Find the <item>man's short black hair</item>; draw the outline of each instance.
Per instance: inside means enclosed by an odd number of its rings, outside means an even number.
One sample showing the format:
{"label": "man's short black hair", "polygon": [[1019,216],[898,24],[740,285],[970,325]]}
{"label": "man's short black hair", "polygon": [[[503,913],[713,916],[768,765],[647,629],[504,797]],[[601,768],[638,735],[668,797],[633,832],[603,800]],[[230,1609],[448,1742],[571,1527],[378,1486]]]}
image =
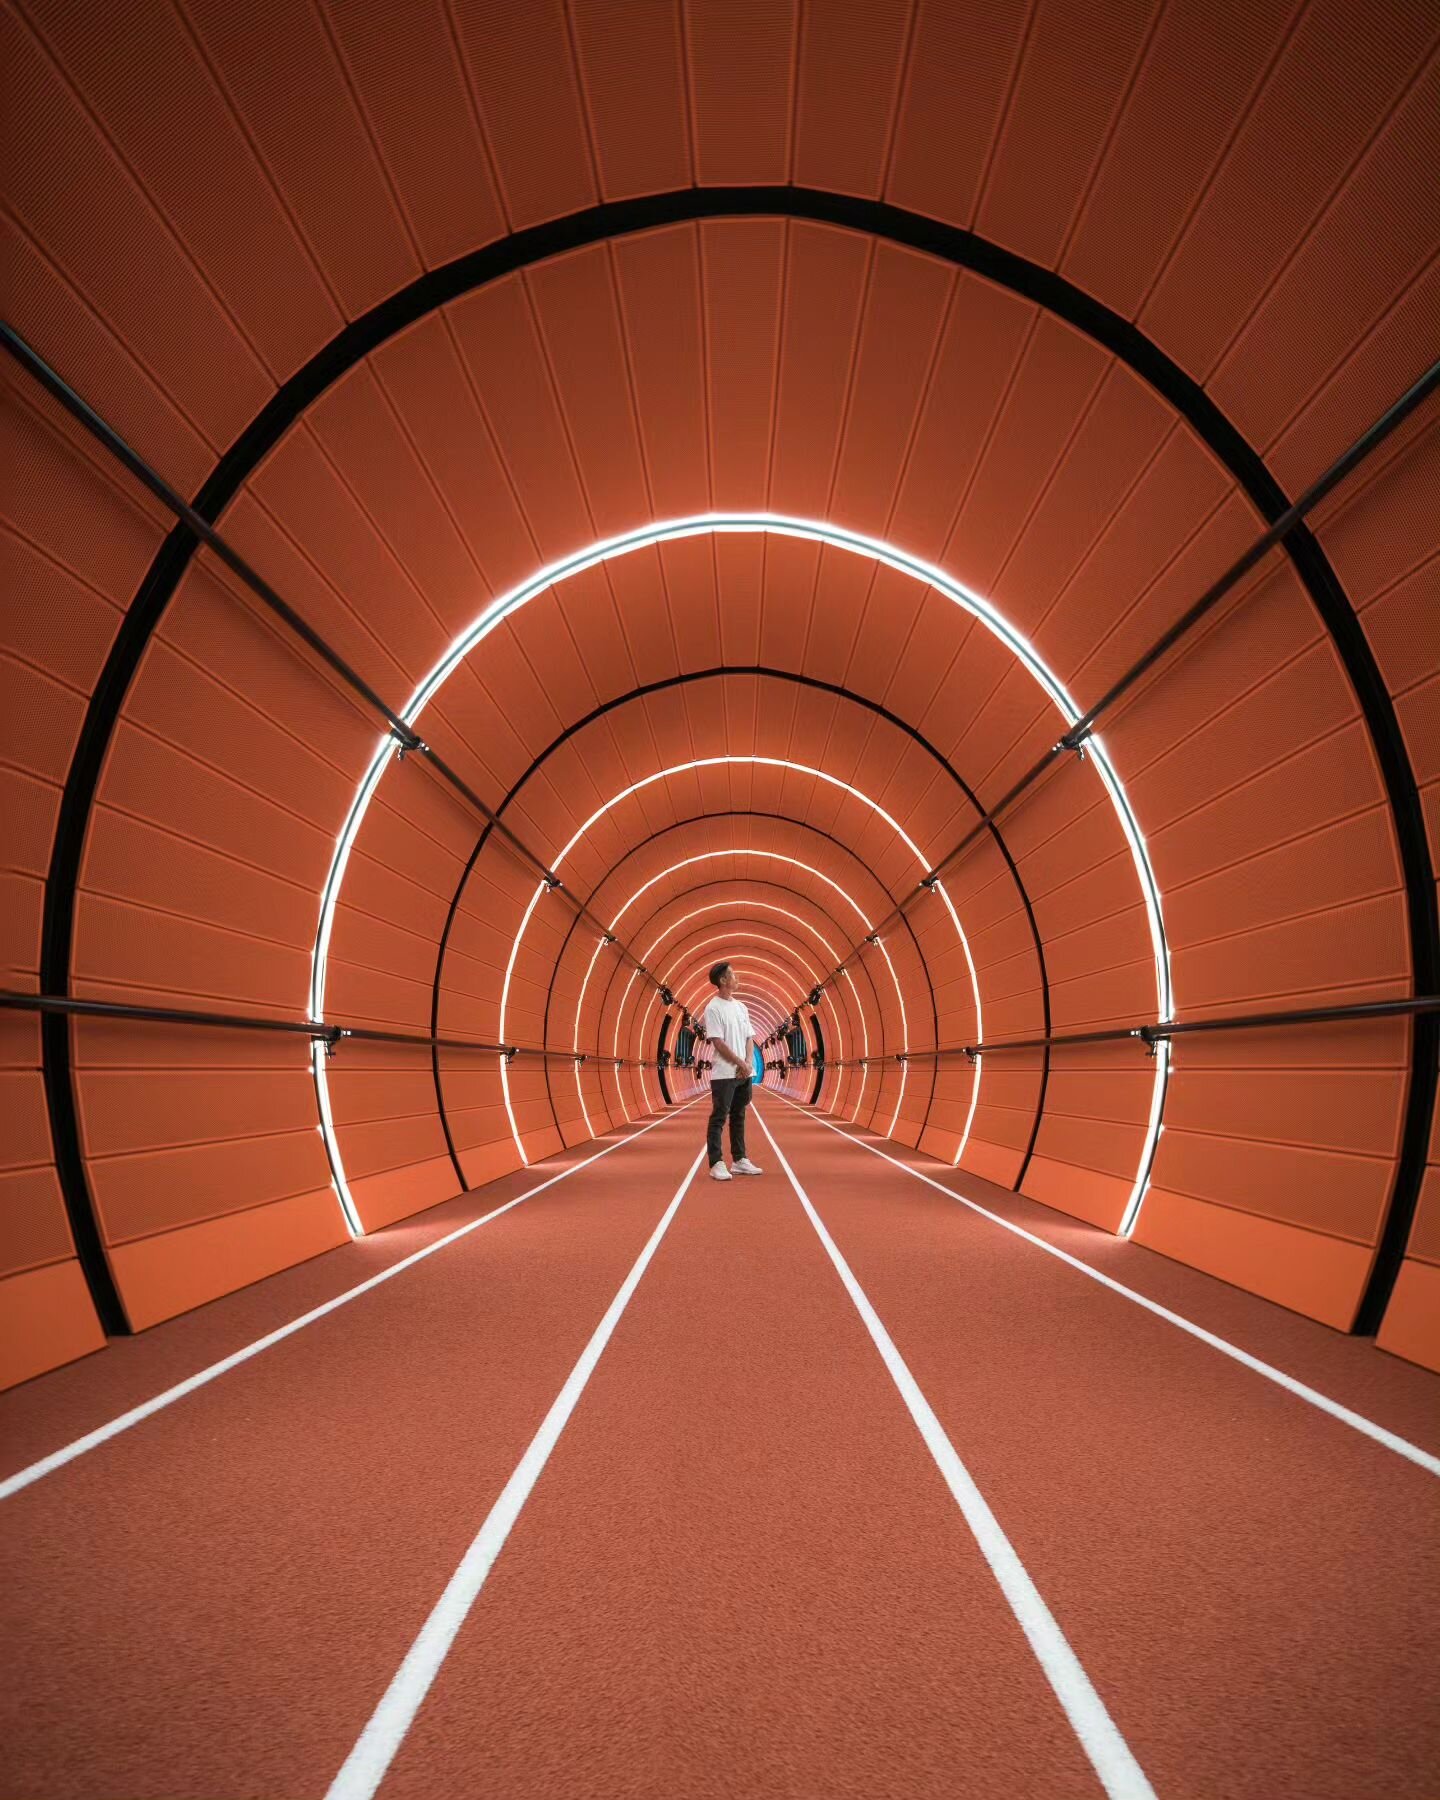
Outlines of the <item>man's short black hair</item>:
{"label": "man's short black hair", "polygon": [[712,967],[709,972],[709,978],[714,986],[718,987],[725,974],[730,971],[731,965],[727,962],[719,962]]}

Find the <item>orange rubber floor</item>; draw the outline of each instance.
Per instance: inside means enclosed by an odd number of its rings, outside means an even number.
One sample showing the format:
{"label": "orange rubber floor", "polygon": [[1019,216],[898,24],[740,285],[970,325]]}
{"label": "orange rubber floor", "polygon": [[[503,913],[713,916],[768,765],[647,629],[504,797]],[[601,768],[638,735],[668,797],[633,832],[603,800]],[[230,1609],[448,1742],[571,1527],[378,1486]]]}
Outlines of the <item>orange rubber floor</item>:
{"label": "orange rubber floor", "polygon": [[[0,1697],[4,1800],[355,1800],[898,1796],[1433,1799],[1440,1786],[1440,1378],[1033,1204],[761,1094],[749,1146],[765,1175],[721,1186],[695,1170],[703,1118],[690,1109],[609,1148],[574,1150],[2,1396],[0,1619],[9,1667]],[[105,1426],[432,1245],[421,1258],[107,1436]]]}

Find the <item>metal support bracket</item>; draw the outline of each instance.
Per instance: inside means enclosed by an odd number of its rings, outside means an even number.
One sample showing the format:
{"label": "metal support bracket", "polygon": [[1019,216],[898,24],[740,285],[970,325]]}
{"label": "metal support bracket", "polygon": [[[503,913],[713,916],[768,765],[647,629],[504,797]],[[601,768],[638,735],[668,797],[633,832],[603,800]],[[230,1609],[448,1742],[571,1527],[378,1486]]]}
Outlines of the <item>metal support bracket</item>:
{"label": "metal support bracket", "polygon": [[1057,753],[1068,751],[1073,752],[1081,763],[1086,760],[1086,745],[1090,734],[1088,729],[1077,738],[1071,732],[1064,735],[1053,748]]}

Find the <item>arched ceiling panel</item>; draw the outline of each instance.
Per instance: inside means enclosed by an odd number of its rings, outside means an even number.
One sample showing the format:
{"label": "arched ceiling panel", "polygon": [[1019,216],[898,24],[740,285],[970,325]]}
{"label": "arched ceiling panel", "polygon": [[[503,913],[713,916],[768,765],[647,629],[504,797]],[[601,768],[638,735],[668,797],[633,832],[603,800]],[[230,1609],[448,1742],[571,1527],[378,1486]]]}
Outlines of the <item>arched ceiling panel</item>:
{"label": "arched ceiling panel", "polygon": [[641,953],[659,958],[673,953],[688,932],[719,925],[742,914],[758,927],[774,928],[793,937],[797,947],[812,959],[828,957],[832,963],[839,960],[847,941],[834,913],[807,902],[783,882],[740,884],[728,881],[701,882],[636,923]]}
{"label": "arched ceiling panel", "polygon": [[[656,907],[694,885],[698,865],[688,859],[702,856],[715,864],[720,879],[774,881],[779,873],[786,885],[821,907],[828,907],[863,935],[863,927],[886,906],[887,893],[870,868],[843,848],[808,831],[798,830],[789,820],[750,815],[741,819],[711,816],[680,822],[635,848],[608,872],[591,897],[592,910],[603,920],[610,920],[653,878],[660,877],[619,921],[618,929],[629,933],[635,909]],[[661,873],[676,864],[673,875]]]}
{"label": "arched ceiling panel", "polygon": [[[185,493],[199,493],[225,453],[226,531],[395,706],[493,595],[603,532],[714,506],[780,507],[852,524],[942,562],[1026,631],[1083,706],[1141,652],[1253,533],[1257,514],[1235,481],[1248,437],[1293,492],[1377,414],[1433,355],[1437,34],[1432,8],[1395,0],[1359,35],[1344,7],[1121,6],[1102,33],[1060,0],[986,11],[892,3],[814,21],[797,8],[540,6],[512,19],[473,5],[301,9],[287,27],[204,0],[125,13],[22,0],[1,25],[15,142],[47,149],[7,159],[5,313]],[[2,420],[27,479],[6,550],[28,601],[8,663],[27,746],[6,787],[26,825],[13,879],[17,981],[38,978],[44,876],[81,877],[75,929],[52,907],[48,979],[87,992],[291,1010],[306,908],[377,732],[219,577],[160,544],[169,521],[9,367]],[[1316,522],[1364,618],[1339,662],[1288,562],[1252,585],[1104,726],[1170,892],[1181,999],[1203,1010],[1261,994],[1402,992],[1434,920],[1414,874],[1437,834],[1433,655],[1423,652],[1435,428],[1418,419]],[[428,710],[425,731],[489,804],[497,804],[547,746],[599,704],[710,665],[762,663],[851,687],[922,730],[986,802],[1055,740],[1054,715],[985,631],[894,573],[806,545],[738,538],[683,542],[587,573],[492,634]],[[639,702],[520,797],[527,833],[556,834],[577,810],[582,774],[602,786],[736,740],[877,781],[873,794],[938,855],[967,828],[965,803],[895,728],[817,698],[729,687]],[[1053,965],[1054,1024],[1147,1011],[1137,976],[1149,953],[1093,769],[1066,764],[1005,823]],[[350,870],[334,943],[337,991],[361,1016],[424,1022],[424,968],[475,825],[416,768],[388,771]],[[736,770],[696,773],[684,807],[729,812],[762,805],[794,815],[775,843],[845,841],[815,865],[874,864],[873,917],[911,878],[824,783]],[[1048,995],[1014,882],[988,838],[955,871],[956,904],[973,927],[988,1030],[1016,1028]],[[480,1027],[504,979],[483,923],[524,913],[529,876],[489,845],[456,912],[453,1011]],[[1201,1167],[1243,1082],[1167,1136],[1166,1231],[1218,1197]],[[904,982],[932,987],[941,1040],[966,1006],[954,948],[927,901],[897,941]],[[645,211],[553,229],[413,304],[410,283],[506,234],[628,196],[673,195]],[[1074,280],[1067,321],[953,263],[990,243]],[[604,886],[644,832],[690,833],[660,783],[597,833],[585,877]],[[585,952],[561,911],[537,920],[519,981],[532,1016]],[[252,422],[344,323],[394,300],[351,369],[343,344],[315,367],[288,430]],[[1054,1118],[1120,1110],[1127,1070],[1066,1069]],[[367,1083],[400,1120],[413,1068],[357,1067],[339,1109],[355,1138]],[[821,210],[828,220],[684,217],[720,181],[813,187],[716,202],[716,210]],[[1156,396],[1168,353],[1221,409],[1200,434]],[[961,240],[824,194],[876,198],[981,234]],[[1127,342],[1084,295],[1139,323],[1128,368],[1099,341]],[[1059,1161],[1105,1173],[1103,1151],[1042,1139]],[[1404,897],[1381,792],[1407,845]],[[538,1110],[543,1080],[526,1071],[515,1103]],[[1345,595],[1332,590],[1326,625],[1345,641]],[[1409,755],[1425,809],[1403,818]],[[1331,579],[1302,544],[1311,597]],[[1376,1159],[1387,1099],[1361,1135]],[[862,1103],[890,1115],[893,1075]],[[102,705],[84,709],[113,648]],[[646,900],[679,899],[684,871]]]}
{"label": "arched ceiling panel", "polygon": [[[1249,393],[1278,342],[1313,345],[1291,378],[1300,397],[1339,359],[1336,350],[1263,315],[1330,285],[1357,228],[1375,237],[1366,183],[1394,195],[1424,123],[1434,25],[1423,5],[1393,5],[1356,55],[1339,6],[1246,9],[1217,32],[1211,9],[1139,7],[1101,38],[1058,5],[1041,6],[1026,30],[1019,7],[978,34],[965,8],[909,10],[876,24],[904,71],[896,101],[856,107],[856,95],[888,86],[871,29],[839,22],[799,37],[787,8],[758,23],[718,9],[687,7],[683,18],[578,6],[572,40],[556,10],[537,11],[526,29],[459,6],[453,41],[440,8],[406,9],[406,56],[385,55],[388,15],[337,8],[285,35],[206,3],[177,19],[156,5],[127,16],[123,36],[90,10],[40,4],[9,25],[19,105],[70,122],[53,137],[75,166],[45,160],[54,187],[19,196],[25,223],[130,344],[150,344],[165,385],[202,393],[220,346],[283,377],[335,329],[418,272],[497,234],[619,195],[728,181],[788,181],[880,198],[980,232],[1062,271],[1143,325],[1198,376],[1214,368]],[[166,275],[166,295],[193,290],[190,366],[184,332],[147,330],[142,295],[126,314],[119,265],[96,235],[66,228],[58,195],[108,168],[116,247]],[[1393,252],[1367,261],[1393,282],[1424,256],[1424,196],[1384,217]],[[860,155],[871,177],[856,178],[861,119],[886,141]],[[617,95],[644,74],[646,105],[631,109]],[[437,198],[435,165],[467,171]],[[1191,81],[1199,35],[1209,80]],[[788,46],[766,65],[767,30]],[[332,153],[314,155],[317,118]],[[256,271],[275,267],[287,277],[272,287]],[[187,156],[178,129],[205,152]]]}
{"label": "arched ceiling panel", "polygon": [[[1265,304],[1293,300],[1301,273],[1331,275],[1348,202],[1356,187],[1387,167],[1405,192],[1401,167],[1409,153],[1404,131],[1392,129],[1421,68],[1434,57],[1436,38],[1434,15],[1420,4],[1387,8],[1384,30],[1355,35],[1352,16],[1333,0],[1290,20],[1283,47],[1242,117],[1201,205],[1194,211],[1138,315],[1140,323],[1190,369],[1213,380],[1231,351],[1231,394],[1244,368],[1261,395],[1276,346],[1253,327]],[[1309,393],[1317,371],[1333,366],[1334,349],[1307,331],[1309,364],[1298,384],[1298,395]],[[1386,220],[1386,238],[1407,236],[1411,227],[1396,218]],[[1294,380],[1304,366],[1297,351],[1285,372]],[[1193,303],[1199,281],[1209,298],[1203,309]],[[1307,272],[1295,267],[1306,251],[1315,259]],[[1389,121],[1389,139],[1376,129],[1376,121]],[[1263,211],[1249,206],[1263,194]]]}
{"label": "arched ceiling panel", "polygon": [[[913,739],[882,718],[837,697],[738,672],[625,702],[560,744],[518,794],[514,813],[531,840],[555,856],[599,805],[666,767],[685,771],[669,779],[676,792],[716,797],[743,784],[783,799],[787,812],[810,813],[828,830],[854,801],[845,787],[856,788],[881,806],[889,800],[907,818],[904,828],[935,855],[975,818],[965,796]],[[655,822],[658,798],[651,784],[620,805]],[[577,868],[587,868],[586,851],[576,846]],[[609,819],[616,830],[626,830],[622,819]],[[868,807],[869,822],[882,820]]]}
{"label": "arched ceiling panel", "polygon": [[803,902],[842,921],[853,920],[858,935],[886,902],[870,868],[843,847],[787,820],[752,815],[742,818],[715,816],[682,822],[636,848],[608,874],[591,901],[598,916],[609,921],[623,912],[616,927],[643,941],[646,920],[672,904],[723,882],[754,890],[781,884]]}

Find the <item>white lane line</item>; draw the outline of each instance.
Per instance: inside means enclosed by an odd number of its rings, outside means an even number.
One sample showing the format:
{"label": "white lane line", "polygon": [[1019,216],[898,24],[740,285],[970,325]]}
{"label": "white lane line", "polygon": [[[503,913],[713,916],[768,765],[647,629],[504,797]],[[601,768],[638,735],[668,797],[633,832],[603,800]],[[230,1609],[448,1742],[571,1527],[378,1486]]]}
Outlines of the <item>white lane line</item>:
{"label": "white lane line", "polygon": [[0,1482],[0,1501],[8,1498],[283,1340],[375,1288],[508,1211],[668,1121],[696,1103],[692,1101],[566,1169],[487,1214],[460,1227],[351,1288],[187,1378]]}
{"label": "white lane line", "polygon": [[533,1439],[480,1528],[330,1788],[325,1800],[371,1800],[394,1758],[589,1379],[639,1281],[659,1245],[706,1154],[702,1146],[650,1238],[603,1317]]}
{"label": "white lane line", "polygon": [[806,1116],[840,1136],[848,1142],[879,1157],[1016,1236],[1037,1247],[1095,1281],[1253,1371],[1433,1475],[1440,1476],[1440,1458],[1428,1452],[1222,1338],[1130,1288],[1097,1269],[899,1159],[807,1112]]}
{"label": "white lane line", "polygon": [[1019,1558],[824,1225],[764,1119],[758,1115],[761,1126],[881,1356],[1099,1780],[1112,1800],[1155,1800],[1154,1791]]}

